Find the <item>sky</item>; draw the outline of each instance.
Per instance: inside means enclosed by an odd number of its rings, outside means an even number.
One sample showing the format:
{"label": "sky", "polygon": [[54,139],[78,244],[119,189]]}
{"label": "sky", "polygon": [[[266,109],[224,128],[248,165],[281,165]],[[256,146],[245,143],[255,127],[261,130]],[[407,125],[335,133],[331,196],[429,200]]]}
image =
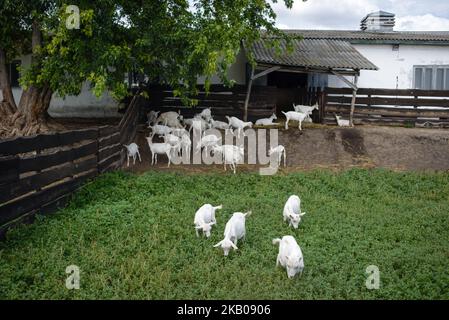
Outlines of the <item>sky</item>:
{"label": "sky", "polygon": [[395,31],[449,31],[449,0],[308,0],[304,2],[300,0],[295,0],[292,9],[287,9],[281,0],[276,4],[272,4],[277,14],[277,26],[282,29],[314,29],[359,30],[361,19],[371,12],[381,10],[396,14],[396,20]]}

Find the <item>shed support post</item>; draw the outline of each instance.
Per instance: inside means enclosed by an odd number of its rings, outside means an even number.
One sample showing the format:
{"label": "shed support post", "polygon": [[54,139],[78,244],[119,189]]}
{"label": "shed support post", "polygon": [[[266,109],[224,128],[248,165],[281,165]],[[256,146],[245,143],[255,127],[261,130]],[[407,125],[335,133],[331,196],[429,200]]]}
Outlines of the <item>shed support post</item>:
{"label": "shed support post", "polygon": [[352,96],[350,113],[349,122],[351,127],[353,127],[353,117],[355,106],[356,97],[358,86],[357,88],[358,77],[358,73],[354,75],[354,86]]}
{"label": "shed support post", "polygon": [[255,67],[251,66],[251,74],[250,79],[248,85],[245,101],[244,108],[244,120],[246,123],[248,116],[248,106],[251,92],[252,84],[254,76],[254,68]]}

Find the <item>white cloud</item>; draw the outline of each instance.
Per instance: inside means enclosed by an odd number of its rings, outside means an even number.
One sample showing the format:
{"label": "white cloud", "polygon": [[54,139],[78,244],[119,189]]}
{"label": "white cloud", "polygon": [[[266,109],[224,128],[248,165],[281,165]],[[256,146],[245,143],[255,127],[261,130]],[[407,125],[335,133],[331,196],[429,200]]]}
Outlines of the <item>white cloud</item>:
{"label": "white cloud", "polygon": [[431,14],[424,14],[426,15],[410,16],[398,17],[396,20],[396,25],[395,30],[400,31],[400,30],[407,31],[449,31],[449,19],[437,17]]}

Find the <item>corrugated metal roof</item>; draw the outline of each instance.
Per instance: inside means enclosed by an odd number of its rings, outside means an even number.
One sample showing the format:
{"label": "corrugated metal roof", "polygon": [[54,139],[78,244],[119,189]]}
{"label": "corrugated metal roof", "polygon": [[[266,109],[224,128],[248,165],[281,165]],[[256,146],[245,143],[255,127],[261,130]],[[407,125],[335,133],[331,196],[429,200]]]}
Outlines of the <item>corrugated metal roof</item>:
{"label": "corrugated metal roof", "polygon": [[377,70],[378,68],[361,54],[348,42],[339,40],[321,39],[305,39],[301,40],[293,40],[293,45],[294,49],[292,53],[287,53],[286,44],[282,40],[281,45],[282,53],[277,55],[274,48],[270,48],[264,40],[259,41],[254,44],[252,51],[254,54],[256,62],[276,65],[326,69],[354,69]]}
{"label": "corrugated metal roof", "polygon": [[286,33],[300,35],[307,39],[332,39],[347,40],[351,42],[351,40],[373,40],[396,41],[423,41],[421,42],[435,41],[449,44],[449,31],[432,31],[400,32],[393,31],[391,32],[377,32],[357,30],[281,30]]}

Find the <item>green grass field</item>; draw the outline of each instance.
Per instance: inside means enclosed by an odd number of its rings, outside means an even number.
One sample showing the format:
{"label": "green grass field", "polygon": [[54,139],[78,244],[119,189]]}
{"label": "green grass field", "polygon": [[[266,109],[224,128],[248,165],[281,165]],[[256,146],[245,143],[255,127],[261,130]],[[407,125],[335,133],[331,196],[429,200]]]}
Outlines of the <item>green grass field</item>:
{"label": "green grass field", "polygon": [[[97,179],[78,192],[68,207],[54,215],[40,218],[32,225],[22,226],[10,232],[7,241],[0,243],[0,299],[9,299],[294,299],[449,299],[449,174],[397,173],[381,170],[352,170],[341,173],[317,171],[275,176],[260,176],[256,174],[208,174],[192,175],[150,172],[140,176],[123,173],[108,174]],[[288,279],[284,269],[274,267],[278,248],[271,243],[273,238],[290,234],[295,236],[304,253],[305,269],[301,278]],[[225,259],[221,250],[212,246],[222,239],[225,223],[234,211],[253,210],[247,221],[247,239]],[[204,203],[223,204],[210,239],[197,238],[193,226],[195,210]],[[290,194],[298,194],[302,201],[302,209],[307,212],[298,230],[291,229],[282,220],[283,205]],[[65,289],[66,267],[73,264],[81,268],[81,287],[78,291]],[[381,284],[379,290],[368,290],[364,284],[368,275],[364,272],[369,265],[379,266]]]}

